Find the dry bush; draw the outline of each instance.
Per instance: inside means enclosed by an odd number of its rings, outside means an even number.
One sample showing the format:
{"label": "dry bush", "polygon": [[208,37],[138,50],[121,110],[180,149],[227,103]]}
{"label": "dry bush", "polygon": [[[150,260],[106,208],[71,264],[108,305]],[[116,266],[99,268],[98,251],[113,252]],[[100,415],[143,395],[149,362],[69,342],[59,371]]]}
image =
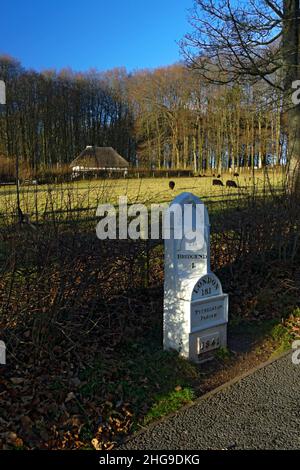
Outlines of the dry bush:
{"label": "dry bush", "polygon": [[[72,171],[69,165],[66,164],[48,167],[40,165],[37,169],[33,168],[26,162],[22,158],[19,161],[19,178],[21,181],[32,180],[37,180],[40,184],[45,183],[57,183],[71,180]],[[0,154],[0,183],[14,182],[16,178],[16,158],[12,156],[8,157]]]}
{"label": "dry bush", "polygon": [[0,155],[0,182],[9,182],[14,180],[15,178],[15,165],[14,160],[3,155]]}
{"label": "dry bush", "polygon": [[45,167],[41,166],[36,170],[31,172],[31,177],[37,180],[40,184],[47,183],[58,183],[71,180],[72,171],[69,165],[65,164],[49,167]]}
{"label": "dry bush", "polygon": [[[29,448],[77,448],[85,445],[78,436],[83,425],[88,425],[92,431],[101,433],[101,445],[111,446],[123,433],[127,434],[132,424],[132,407],[137,405],[131,390],[148,378],[143,366],[157,369],[156,360],[162,359],[161,344],[163,301],[163,241],[98,240],[95,231],[96,222],[94,210],[81,212],[76,200],[70,195],[65,213],[56,212],[55,196],[50,192],[47,197],[47,210],[30,224],[18,224],[10,216],[2,220],[0,231],[0,318],[1,338],[6,342],[9,366],[4,371],[1,384],[5,389],[4,423],[19,434]],[[287,194],[273,199],[255,196],[210,204],[212,231],[211,242],[212,268],[220,277],[225,291],[230,293],[230,320],[240,318],[252,321],[265,318],[281,318],[291,306],[299,303],[300,293],[299,246],[298,242],[299,226],[298,206]],[[92,372],[87,385],[82,380],[82,372]],[[173,366],[175,378],[180,364],[174,356]],[[86,397],[83,392],[85,386],[96,389]],[[129,386],[129,400],[123,403],[124,391]],[[150,352],[146,353],[140,344],[147,344]],[[19,416],[29,416],[27,421],[19,420]],[[145,407],[136,413],[143,414]]]}
{"label": "dry bush", "polygon": [[[64,344],[66,349],[80,350],[83,341],[114,346],[120,342],[143,334],[151,328],[151,322],[161,322],[162,313],[163,251],[162,242],[122,241],[109,240],[101,241],[96,238],[94,211],[84,212],[86,219],[77,209],[73,211],[71,198],[65,213],[55,213],[53,202],[49,194],[48,214],[32,226],[11,224],[11,220],[1,230],[2,257],[1,262],[1,293],[2,324],[8,336],[12,333],[14,348],[18,345],[17,332],[26,329],[30,332],[29,341],[36,357],[44,353],[51,354],[56,344]],[[245,266],[253,272],[253,277],[258,281],[264,267],[275,261],[292,264],[298,255],[299,217],[297,206],[286,193],[274,199],[242,197],[233,203],[224,201],[212,217],[212,236],[211,241],[212,269],[221,275],[224,286],[233,296],[242,290],[250,277],[245,272]],[[149,309],[156,312],[153,318],[149,317]],[[156,289],[155,299],[152,298],[152,289]],[[256,287],[250,290],[254,295]]]}

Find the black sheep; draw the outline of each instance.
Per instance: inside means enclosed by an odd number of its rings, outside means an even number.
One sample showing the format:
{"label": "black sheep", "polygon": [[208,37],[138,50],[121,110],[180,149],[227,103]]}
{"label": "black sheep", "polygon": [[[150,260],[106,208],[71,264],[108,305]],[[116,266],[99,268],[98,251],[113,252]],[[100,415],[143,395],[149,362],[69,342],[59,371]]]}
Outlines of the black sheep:
{"label": "black sheep", "polygon": [[212,184],[218,186],[224,186],[222,181],[217,179],[213,179],[213,180]]}

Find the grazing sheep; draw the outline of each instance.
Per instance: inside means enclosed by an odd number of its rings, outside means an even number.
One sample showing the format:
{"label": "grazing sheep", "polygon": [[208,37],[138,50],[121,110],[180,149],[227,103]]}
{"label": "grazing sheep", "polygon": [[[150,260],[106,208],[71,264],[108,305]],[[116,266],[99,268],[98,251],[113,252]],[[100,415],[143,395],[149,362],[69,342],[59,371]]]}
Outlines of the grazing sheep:
{"label": "grazing sheep", "polygon": [[175,182],[174,181],[170,181],[169,183],[169,187],[172,191],[173,190],[175,186]]}
{"label": "grazing sheep", "polygon": [[226,187],[229,187],[238,188],[238,186],[236,182],[232,180],[227,180],[226,183]]}
{"label": "grazing sheep", "polygon": [[213,180],[212,184],[218,186],[224,186],[224,185],[222,181],[217,179],[213,179]]}

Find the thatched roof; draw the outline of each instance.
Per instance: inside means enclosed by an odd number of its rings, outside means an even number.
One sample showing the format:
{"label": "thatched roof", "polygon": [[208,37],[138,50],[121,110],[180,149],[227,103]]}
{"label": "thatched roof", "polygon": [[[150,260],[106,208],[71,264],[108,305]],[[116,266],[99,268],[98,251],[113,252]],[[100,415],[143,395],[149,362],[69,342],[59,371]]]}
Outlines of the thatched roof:
{"label": "thatched roof", "polygon": [[80,155],[73,160],[70,165],[72,167],[78,167],[81,169],[102,169],[127,168],[129,165],[127,161],[122,157],[111,147],[103,147],[87,146],[80,154]]}

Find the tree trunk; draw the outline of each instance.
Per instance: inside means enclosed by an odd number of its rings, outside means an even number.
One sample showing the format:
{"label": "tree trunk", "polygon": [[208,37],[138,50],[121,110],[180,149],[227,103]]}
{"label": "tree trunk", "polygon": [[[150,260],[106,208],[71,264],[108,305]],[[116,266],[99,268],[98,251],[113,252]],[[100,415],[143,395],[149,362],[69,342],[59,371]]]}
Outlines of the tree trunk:
{"label": "tree trunk", "polygon": [[288,183],[289,189],[296,193],[300,196],[300,106],[298,105],[289,110],[288,111],[288,162],[287,171]]}
{"label": "tree trunk", "polygon": [[286,128],[285,130],[288,137],[288,169],[287,173],[289,189],[293,192],[300,193],[300,174],[299,170],[300,150],[300,105],[294,105],[291,99],[292,87],[292,82],[300,78],[299,55],[299,41],[300,37],[299,18],[299,0],[283,0],[283,10],[284,14],[283,27],[282,51],[283,55],[285,80],[284,86],[285,90],[285,97]]}

